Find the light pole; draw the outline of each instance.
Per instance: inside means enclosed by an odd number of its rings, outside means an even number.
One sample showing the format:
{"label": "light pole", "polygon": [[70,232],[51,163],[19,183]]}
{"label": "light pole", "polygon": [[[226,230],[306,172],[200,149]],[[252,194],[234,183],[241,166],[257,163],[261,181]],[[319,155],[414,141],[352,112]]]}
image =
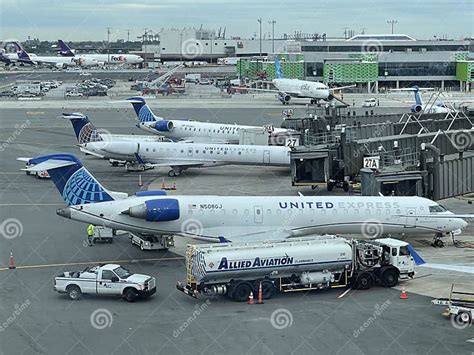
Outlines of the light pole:
{"label": "light pole", "polygon": [[388,20],[387,23],[391,25],[391,34],[394,34],[394,25],[398,23],[398,21],[396,20]]}
{"label": "light pole", "polygon": [[275,35],[275,27],[276,21],[274,20],[270,20],[272,21],[267,22],[272,25],[272,53],[275,53],[274,41]]}
{"label": "light pole", "polygon": [[107,50],[108,58],[108,62],[107,64],[111,63],[110,62],[110,31],[111,27],[107,27]]}
{"label": "light pole", "polygon": [[262,56],[262,18],[257,19],[257,20],[259,24],[259,51],[260,59]]}

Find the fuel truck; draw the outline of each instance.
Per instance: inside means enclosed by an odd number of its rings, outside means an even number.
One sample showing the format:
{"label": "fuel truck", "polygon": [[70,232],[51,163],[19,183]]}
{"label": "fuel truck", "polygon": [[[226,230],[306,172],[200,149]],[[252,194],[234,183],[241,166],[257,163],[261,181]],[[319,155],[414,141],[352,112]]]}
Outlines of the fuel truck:
{"label": "fuel truck", "polygon": [[350,287],[364,290],[376,285],[387,287],[395,287],[401,278],[412,278],[415,273],[414,269],[415,263],[411,246],[405,242],[390,238],[371,240],[348,240],[339,236],[326,235],[285,240],[242,243],[232,243],[188,245],[186,251],[186,283],[177,282],[177,289],[195,298],[200,294],[209,296],[223,295],[238,302],[246,301],[252,291],[255,296],[261,284],[263,299],[270,299],[276,292],[290,292]]}

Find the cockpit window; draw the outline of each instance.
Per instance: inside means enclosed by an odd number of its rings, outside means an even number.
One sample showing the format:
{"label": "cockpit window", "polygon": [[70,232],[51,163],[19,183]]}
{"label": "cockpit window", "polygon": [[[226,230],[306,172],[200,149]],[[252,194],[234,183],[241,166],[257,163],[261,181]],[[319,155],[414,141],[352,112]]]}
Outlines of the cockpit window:
{"label": "cockpit window", "polygon": [[429,212],[431,213],[446,212],[447,210],[443,206],[439,205],[434,205],[436,206],[429,206]]}

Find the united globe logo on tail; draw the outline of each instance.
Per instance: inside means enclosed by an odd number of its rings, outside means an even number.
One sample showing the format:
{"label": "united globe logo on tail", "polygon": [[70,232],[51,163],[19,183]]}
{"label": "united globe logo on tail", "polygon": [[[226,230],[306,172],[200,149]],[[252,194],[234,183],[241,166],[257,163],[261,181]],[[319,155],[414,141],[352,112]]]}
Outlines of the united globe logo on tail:
{"label": "united globe logo on tail", "polygon": [[112,201],[113,199],[106,191],[88,172],[84,167],[82,167],[72,174],[66,183],[63,190],[63,200],[69,205],[76,205],[107,201]]}

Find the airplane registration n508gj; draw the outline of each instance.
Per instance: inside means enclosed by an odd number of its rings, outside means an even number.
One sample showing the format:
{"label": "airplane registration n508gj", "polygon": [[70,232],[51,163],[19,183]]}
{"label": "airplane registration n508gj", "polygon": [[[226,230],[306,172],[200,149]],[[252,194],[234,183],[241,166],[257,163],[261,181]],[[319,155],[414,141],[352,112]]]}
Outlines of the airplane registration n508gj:
{"label": "airplane registration n508gj", "polygon": [[442,235],[454,233],[466,227],[468,223],[462,218],[470,218],[474,215],[455,215],[431,200],[419,197],[348,196],[319,196],[315,197],[295,196],[167,196],[165,190],[138,192],[134,195],[109,191],[94,178],[76,157],[70,154],[52,154],[31,159],[29,171],[47,170],[68,207],[60,209],[56,212],[64,217],[79,221],[137,233],[147,233],[159,236],[168,235],[186,236],[207,241],[247,241],[279,239],[325,233],[355,234],[373,237],[390,234],[414,235]]}

